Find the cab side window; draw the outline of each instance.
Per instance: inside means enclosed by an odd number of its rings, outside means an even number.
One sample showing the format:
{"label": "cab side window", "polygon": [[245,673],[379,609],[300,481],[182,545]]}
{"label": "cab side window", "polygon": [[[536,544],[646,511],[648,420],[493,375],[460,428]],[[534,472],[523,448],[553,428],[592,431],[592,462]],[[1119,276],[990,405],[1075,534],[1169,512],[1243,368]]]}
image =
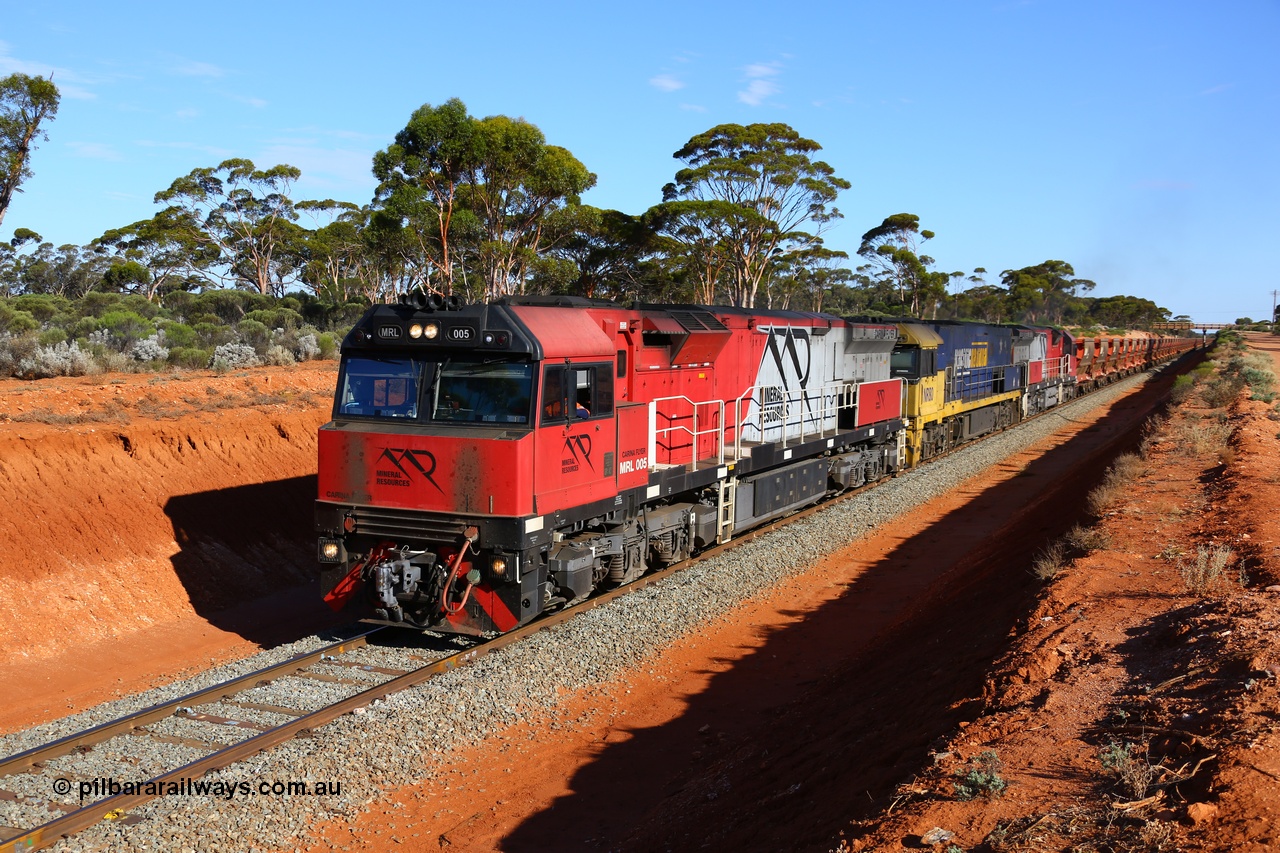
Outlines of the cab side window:
{"label": "cab side window", "polygon": [[546,367],[544,374],[542,414],[542,419],[544,423],[555,420],[564,420],[566,416],[566,404],[565,371],[562,366]]}
{"label": "cab side window", "polygon": [[542,423],[561,422],[573,419],[585,419],[608,416],[613,413],[613,364],[579,364],[546,366],[544,373],[542,408]]}

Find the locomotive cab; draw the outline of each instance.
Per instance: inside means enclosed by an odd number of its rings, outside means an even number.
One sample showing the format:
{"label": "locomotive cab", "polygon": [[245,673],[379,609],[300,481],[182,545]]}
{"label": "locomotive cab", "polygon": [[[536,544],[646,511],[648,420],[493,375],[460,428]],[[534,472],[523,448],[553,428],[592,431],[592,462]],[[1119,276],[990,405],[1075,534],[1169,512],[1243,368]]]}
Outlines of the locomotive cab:
{"label": "locomotive cab", "polygon": [[342,606],[361,587],[371,596],[375,620],[473,634],[511,630],[544,610],[557,597],[572,598],[585,583],[568,568],[547,564],[553,531],[566,528],[560,511],[612,502],[616,496],[615,343],[584,313],[524,305],[518,313],[505,303],[444,310],[410,302],[372,308],[345,339],[331,422],[319,429],[319,490],[316,513],[323,587],[332,606]]}
{"label": "locomotive cab", "polygon": [[486,306],[459,307],[408,300],[371,309],[345,338],[331,421],[320,429],[317,514],[322,585],[332,606],[342,606],[362,584],[373,598],[372,612],[379,620],[421,626],[449,623],[465,634],[508,629],[521,622],[522,603],[538,591],[521,573],[522,518],[533,513],[522,488],[533,476],[532,440],[540,352],[510,315]]}

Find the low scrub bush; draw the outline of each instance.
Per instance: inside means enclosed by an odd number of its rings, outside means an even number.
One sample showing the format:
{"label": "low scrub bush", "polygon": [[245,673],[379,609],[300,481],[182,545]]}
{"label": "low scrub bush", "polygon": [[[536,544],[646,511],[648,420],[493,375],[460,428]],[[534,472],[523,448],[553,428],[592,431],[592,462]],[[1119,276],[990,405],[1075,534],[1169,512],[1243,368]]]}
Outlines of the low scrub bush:
{"label": "low scrub bush", "polygon": [[1087,498],[1088,507],[1093,516],[1100,517],[1118,500],[1124,495],[1130,484],[1146,471],[1146,462],[1136,454],[1127,453],[1117,456],[1102,483],[1090,492]]}
{"label": "low scrub bush", "polygon": [[998,798],[1007,787],[1007,782],[1001,777],[1000,772],[1003,768],[997,752],[993,750],[986,750],[969,760],[968,770],[959,781],[953,783],[956,797],[962,800],[971,800],[979,798],[990,799]]}
{"label": "low scrub bush", "polygon": [[[286,365],[318,358],[335,359],[343,333],[367,307],[363,303],[329,306],[310,294],[298,293],[277,299],[255,293],[224,291],[197,293],[177,291],[163,294],[162,303],[137,294],[92,291],[77,299],[45,294],[26,294],[0,299],[0,376],[39,377],[97,372],[134,372],[169,367],[188,369],[218,366],[230,370],[262,363]],[[241,347],[252,349],[254,358],[250,359]],[[218,348],[235,345],[216,357]]]}
{"label": "low scrub bush", "polygon": [[1185,374],[1177,377],[1175,380],[1170,393],[1170,400],[1175,404],[1180,404],[1184,402],[1191,396],[1194,391],[1196,383],[1195,378],[1189,374]]}
{"label": "low scrub bush", "polygon": [[1158,764],[1152,765],[1145,756],[1140,757],[1134,753],[1138,750],[1132,743],[1112,741],[1100,754],[1099,758],[1103,768],[1116,782],[1123,793],[1132,800],[1144,799],[1164,769]]}
{"label": "low scrub bush", "polygon": [[163,362],[169,358],[170,350],[166,345],[165,332],[160,331],[155,334],[136,342],[130,350],[130,355],[137,361],[147,363]]}
{"label": "low scrub bush", "polygon": [[319,358],[327,360],[331,360],[337,357],[339,350],[338,340],[332,333],[323,333],[317,337],[317,343],[320,349]]}
{"label": "low scrub bush", "polygon": [[1238,397],[1245,384],[1244,380],[1238,376],[1223,375],[1203,385],[1199,392],[1205,404],[1213,409],[1228,405]]}
{"label": "low scrub bush", "polygon": [[1222,583],[1226,569],[1235,559],[1235,553],[1227,546],[1218,545],[1210,547],[1198,546],[1195,561],[1180,561],[1179,572],[1189,592],[1201,595],[1207,595],[1217,590]]}
{"label": "low scrub bush", "polygon": [[1086,527],[1082,525],[1074,525],[1064,537],[1066,543],[1072,548],[1082,553],[1089,553],[1094,551],[1103,550],[1110,547],[1110,536],[1104,531],[1096,527]]}
{"label": "low scrub bush", "polygon": [[203,369],[208,367],[213,359],[213,350],[197,347],[173,347],[169,352],[168,360],[170,365],[177,368],[194,369]]}
{"label": "low scrub bush", "polygon": [[296,360],[292,352],[279,344],[273,344],[268,346],[262,360],[264,364],[275,366],[287,366],[295,364]]}
{"label": "low scrub bush", "polygon": [[226,372],[237,369],[259,366],[260,362],[254,348],[246,344],[234,343],[227,343],[217,347],[208,366],[212,369],[219,372]]}
{"label": "low scrub bush", "polygon": [[1229,423],[1218,421],[1186,421],[1176,431],[1175,438],[1179,446],[1195,456],[1201,456],[1211,454],[1220,454],[1227,448],[1233,429]]}
{"label": "low scrub bush", "polygon": [[92,356],[81,350],[76,342],[67,343],[63,341],[53,346],[44,347],[38,346],[27,356],[21,359],[15,372],[23,378],[47,378],[59,376],[82,376],[96,371],[97,366]]}

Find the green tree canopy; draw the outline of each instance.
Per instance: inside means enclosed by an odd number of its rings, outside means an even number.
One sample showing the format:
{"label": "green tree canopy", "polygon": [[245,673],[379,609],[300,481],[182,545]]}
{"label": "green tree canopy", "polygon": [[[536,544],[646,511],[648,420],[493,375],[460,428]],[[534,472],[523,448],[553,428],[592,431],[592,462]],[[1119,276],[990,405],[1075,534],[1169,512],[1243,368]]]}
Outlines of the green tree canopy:
{"label": "green tree canopy", "polygon": [[1091,280],[1076,278],[1071,264],[1058,260],[1048,260],[1039,264],[1015,270],[1006,270],[1001,273],[1001,280],[1008,292],[1010,314],[1030,322],[1041,322],[1062,323],[1073,303],[1077,290],[1090,291],[1096,286]]}
{"label": "green tree canopy", "polygon": [[408,284],[451,293],[469,267],[482,279],[486,298],[524,291],[536,269],[549,270],[538,258],[573,234],[573,217],[558,214],[564,207],[578,205],[580,194],[593,186],[597,177],[564,148],[548,145],[542,132],[528,121],[497,115],[478,120],[468,115],[464,104],[455,98],[437,107],[426,104],[415,111],[392,145],[374,156],[374,174],[381,181],[377,192],[374,236],[386,264],[398,255]]}
{"label": "green tree canopy", "polygon": [[829,224],[842,215],[833,205],[839,192],[852,186],[823,161],[812,159],[822,146],[801,136],[785,123],[747,125],[723,124],[694,137],[672,156],[688,163],[663,190],[664,203],[651,214],[659,229],[685,247],[699,273],[699,297],[714,294],[722,276],[732,304],[752,307],[778,256],[814,243]]}
{"label": "green tree canopy", "polygon": [[164,292],[185,288],[198,274],[220,260],[221,252],[194,223],[192,218],[172,206],[150,218],[116,229],[110,229],[90,244],[99,253],[109,253],[117,259],[112,268],[129,263],[142,265],[149,272],[145,278],[134,275],[121,281],[136,286],[122,288],[143,293],[150,300],[155,300]]}
{"label": "green tree canopy", "polygon": [[161,215],[168,221],[183,229],[200,243],[218,251],[218,261],[203,268],[211,275],[265,294],[282,294],[299,271],[290,244],[301,241],[300,229],[294,223],[298,216],[287,192],[302,173],[297,168],[283,164],[261,171],[248,159],[229,159],[212,168],[199,168],[173,182],[169,188],[156,194],[155,203],[170,205]]}
{"label": "green tree canopy", "polygon": [[885,218],[881,224],[863,234],[858,254],[868,260],[869,265],[896,288],[900,302],[912,316],[922,317],[927,307],[931,316],[935,316],[938,303],[945,298],[949,275],[929,270],[935,259],[919,253],[919,246],[936,236],[932,231],[919,229],[919,217],[909,213],[898,213]]}
{"label": "green tree canopy", "polygon": [[16,73],[0,80],[0,222],[2,222],[15,193],[20,192],[21,183],[32,175],[29,161],[37,139],[47,139],[40,126],[56,117],[61,95],[51,79]]}

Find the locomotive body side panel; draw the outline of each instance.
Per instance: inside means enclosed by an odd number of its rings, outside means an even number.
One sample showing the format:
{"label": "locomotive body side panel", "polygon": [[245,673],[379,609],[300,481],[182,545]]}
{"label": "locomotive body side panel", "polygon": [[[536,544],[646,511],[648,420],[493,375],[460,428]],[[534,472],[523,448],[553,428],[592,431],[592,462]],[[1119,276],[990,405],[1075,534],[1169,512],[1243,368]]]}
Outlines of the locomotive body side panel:
{"label": "locomotive body side panel", "polygon": [[530,433],[498,438],[491,432],[472,430],[470,435],[454,433],[445,435],[410,431],[398,426],[379,429],[375,425],[328,424],[319,430],[318,491],[322,500],[434,512],[519,516],[532,514],[533,439]]}

